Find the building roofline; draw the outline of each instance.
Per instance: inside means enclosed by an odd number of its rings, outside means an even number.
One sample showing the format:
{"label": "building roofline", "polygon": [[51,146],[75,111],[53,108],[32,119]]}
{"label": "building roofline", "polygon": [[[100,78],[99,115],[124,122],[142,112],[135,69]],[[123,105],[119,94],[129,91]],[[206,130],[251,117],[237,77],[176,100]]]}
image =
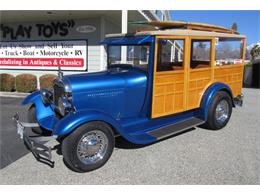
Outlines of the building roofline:
{"label": "building roofline", "polygon": [[[151,21],[163,21],[155,14],[156,13],[150,10],[138,10],[140,14],[142,14],[146,19],[146,20],[150,22]],[[167,20],[170,20],[170,15],[168,10],[161,10],[163,15],[164,15]]]}

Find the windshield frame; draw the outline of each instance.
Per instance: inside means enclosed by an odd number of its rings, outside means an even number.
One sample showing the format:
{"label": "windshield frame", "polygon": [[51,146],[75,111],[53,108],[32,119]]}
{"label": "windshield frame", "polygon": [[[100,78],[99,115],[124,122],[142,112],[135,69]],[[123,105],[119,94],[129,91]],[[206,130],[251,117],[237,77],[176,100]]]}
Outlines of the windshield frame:
{"label": "windshield frame", "polygon": [[[143,44],[134,44],[120,45],[108,44],[106,45],[107,59],[106,58],[107,64],[107,69],[109,69],[113,67],[113,66],[120,65],[125,65],[127,67],[131,66],[134,67],[142,69],[146,69],[144,70],[148,71],[149,64],[151,52],[151,43],[147,43]],[[134,63],[132,64],[125,62],[127,63],[118,63],[114,64],[110,63],[110,51],[109,47],[111,47],[112,46],[116,46],[120,47],[124,46],[128,47],[129,46],[141,46],[139,47],[146,46],[148,48],[147,52],[148,54],[146,59],[147,61],[146,68],[142,68],[142,67],[141,63],[140,65],[135,65]],[[137,60],[141,61],[142,57],[141,57]],[[133,61],[131,62],[135,61],[132,59],[133,60],[126,60],[128,61]],[[127,53],[128,54],[128,50],[126,51]],[[127,59],[128,59],[128,55],[127,55]]]}
{"label": "windshield frame", "polygon": [[149,71],[149,66],[151,66],[151,59],[153,62],[153,56],[154,50],[153,52],[155,40],[155,36],[151,35],[142,35],[126,34],[128,35],[116,36],[108,36],[99,44],[103,44],[105,48],[107,56],[106,54],[106,58],[107,68],[108,70],[114,64],[110,65],[109,62],[109,51],[108,47],[111,46],[128,46],[132,45],[133,46],[144,45],[148,45],[149,47],[149,54],[148,58],[147,71]]}

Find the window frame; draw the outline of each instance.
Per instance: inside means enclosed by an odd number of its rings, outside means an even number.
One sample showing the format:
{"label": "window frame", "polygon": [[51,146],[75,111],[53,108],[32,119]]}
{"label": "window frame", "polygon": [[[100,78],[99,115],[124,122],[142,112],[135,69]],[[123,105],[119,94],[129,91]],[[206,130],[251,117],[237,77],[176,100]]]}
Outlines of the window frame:
{"label": "window frame", "polygon": [[[190,39],[189,44],[190,42],[189,51],[190,49],[189,53],[190,51],[189,60],[189,67],[190,71],[194,71],[204,69],[208,69],[212,68],[213,63],[215,58],[215,37],[201,37],[191,36]],[[204,41],[206,42],[210,42],[209,57],[209,65],[207,67],[197,68],[191,68],[191,64],[193,60],[192,61],[193,53],[193,42],[197,42],[196,41],[200,42]]]}
{"label": "window frame", "polygon": [[[154,72],[157,74],[169,74],[181,72],[185,72],[184,71],[186,68],[186,54],[187,50],[188,38],[187,36],[157,36],[156,39],[156,43],[154,59]],[[158,49],[159,44],[159,41],[163,39],[166,39],[179,41],[183,41],[183,62],[182,69],[178,70],[158,71],[157,69],[159,53],[159,47]]]}
{"label": "window frame", "polygon": [[246,51],[246,38],[228,37],[215,37],[215,40],[218,39],[218,43],[220,42],[219,39],[240,39],[240,41],[242,41],[241,53],[240,52],[241,56],[241,63],[237,63],[237,64],[234,63],[222,65],[217,65],[216,61],[217,63],[216,54],[217,54],[216,45],[215,46],[214,51],[215,55],[214,60],[214,66],[218,68],[224,67],[235,66],[240,66],[244,64],[245,57]]}
{"label": "window frame", "polygon": [[[120,47],[120,51],[122,51],[122,46],[127,46],[125,47],[132,46],[148,46],[149,49],[148,50],[149,56],[147,58],[147,69],[146,67],[147,71],[146,69],[147,73],[149,70],[149,61],[151,53],[152,45],[148,43],[145,44],[127,44],[123,45],[119,44],[121,45],[113,44],[107,44],[105,45],[106,53],[107,69],[112,68],[110,67],[114,67],[112,66],[116,64],[113,64],[109,63],[109,56],[110,54],[109,47],[114,46]],[[146,63],[140,63],[142,65]],[[121,55],[120,58],[121,60]]]}

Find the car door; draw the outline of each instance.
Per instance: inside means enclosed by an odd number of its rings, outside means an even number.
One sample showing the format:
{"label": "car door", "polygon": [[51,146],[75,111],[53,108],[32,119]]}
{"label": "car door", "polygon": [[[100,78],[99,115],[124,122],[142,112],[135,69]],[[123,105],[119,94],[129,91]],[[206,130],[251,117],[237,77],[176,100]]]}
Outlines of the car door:
{"label": "car door", "polygon": [[190,51],[189,49],[190,56],[188,60],[189,62],[188,70],[187,97],[187,101],[186,110],[189,110],[199,108],[201,99],[206,89],[211,85],[213,81],[214,69],[214,60],[215,56],[214,49],[215,39],[206,37],[192,37],[189,39]]}
{"label": "car door", "polygon": [[186,70],[188,66],[187,56],[188,48],[188,37],[172,36],[158,36],[156,39],[155,51],[154,68],[153,90],[152,101],[152,118],[155,118],[185,111],[186,107],[186,100],[187,74],[185,74]]}

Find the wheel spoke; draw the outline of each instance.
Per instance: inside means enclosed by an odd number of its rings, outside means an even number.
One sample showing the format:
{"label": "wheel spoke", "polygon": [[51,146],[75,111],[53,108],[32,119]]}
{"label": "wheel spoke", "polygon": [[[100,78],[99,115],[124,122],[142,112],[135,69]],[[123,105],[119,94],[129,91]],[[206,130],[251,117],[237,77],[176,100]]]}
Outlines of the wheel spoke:
{"label": "wheel spoke", "polygon": [[87,133],[82,136],[78,143],[77,150],[77,155],[81,162],[88,165],[89,164],[93,164],[101,160],[105,156],[108,146],[108,139],[107,137],[102,131],[98,130],[94,130]]}
{"label": "wheel spoke", "polygon": [[229,106],[228,102],[224,99],[220,101],[217,106],[216,109],[215,117],[217,122],[220,124],[221,124],[225,123],[229,116]]}

